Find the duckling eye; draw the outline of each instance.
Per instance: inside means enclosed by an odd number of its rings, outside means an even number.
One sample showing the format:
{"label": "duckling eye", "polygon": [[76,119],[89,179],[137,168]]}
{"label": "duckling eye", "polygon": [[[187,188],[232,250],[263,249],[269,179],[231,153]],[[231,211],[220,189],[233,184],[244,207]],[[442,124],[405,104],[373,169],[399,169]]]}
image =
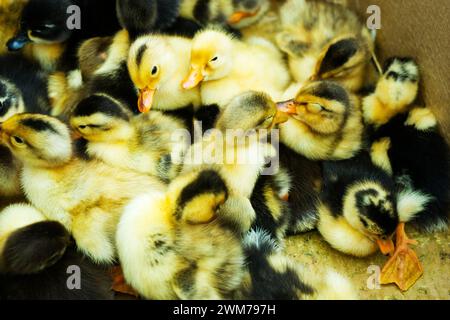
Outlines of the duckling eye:
{"label": "duckling eye", "polygon": [[319,113],[325,109],[320,104],[316,103],[309,103],[307,107],[309,112],[314,113]]}
{"label": "duckling eye", "polygon": [[83,130],[87,128],[87,126],[85,125],[81,125],[77,127],[82,130]]}
{"label": "duckling eye", "polygon": [[25,143],[25,141],[21,138],[17,136],[12,136],[11,139],[12,143],[17,146],[23,146]]}
{"label": "duckling eye", "polygon": [[152,70],[151,71],[151,75],[153,75],[153,76],[157,74],[159,69],[158,68],[157,66],[153,66]]}
{"label": "duckling eye", "polygon": [[218,57],[216,56],[210,60],[212,61],[210,62],[214,62],[218,60]]}

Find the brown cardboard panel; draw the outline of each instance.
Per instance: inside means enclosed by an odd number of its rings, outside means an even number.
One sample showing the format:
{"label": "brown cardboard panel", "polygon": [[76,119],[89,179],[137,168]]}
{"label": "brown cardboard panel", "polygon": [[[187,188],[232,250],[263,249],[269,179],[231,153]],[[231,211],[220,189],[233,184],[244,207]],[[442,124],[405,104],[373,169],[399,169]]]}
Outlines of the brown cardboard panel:
{"label": "brown cardboard panel", "polygon": [[450,24],[449,20],[450,12],[450,1],[446,0],[364,0],[349,0],[352,7],[360,14],[363,19],[367,19],[368,15],[366,12],[369,5],[378,5],[381,10],[381,28],[378,32],[378,53],[382,61],[387,57],[398,55],[415,57],[421,69],[422,79],[422,100],[426,105],[431,107],[438,118],[442,131],[450,142]]}

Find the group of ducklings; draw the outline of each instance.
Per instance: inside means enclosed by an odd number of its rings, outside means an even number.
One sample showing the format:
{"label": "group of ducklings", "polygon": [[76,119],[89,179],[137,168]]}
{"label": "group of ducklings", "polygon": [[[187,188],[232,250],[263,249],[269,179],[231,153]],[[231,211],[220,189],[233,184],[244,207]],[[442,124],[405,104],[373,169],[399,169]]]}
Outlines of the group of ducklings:
{"label": "group of ducklings", "polygon": [[[404,233],[404,223],[411,223],[428,232],[447,229],[449,170],[448,146],[438,131],[436,119],[428,108],[415,106],[419,83],[419,68],[411,58],[390,58],[379,76],[372,69],[374,43],[370,34],[349,8],[328,1],[288,0],[278,5],[266,0],[145,0],[93,2],[67,1],[66,5],[75,4],[115,9],[109,29],[97,30],[95,18],[88,22],[84,35],[61,26],[57,13],[62,9],[60,1],[44,0],[46,10],[36,8],[36,0],[29,0],[22,12],[19,32],[7,42],[12,51],[30,47],[34,55],[4,54],[0,59],[0,197],[23,194],[29,204],[13,204],[0,212],[0,298],[112,299],[107,269],[119,262],[126,282],[139,296],[148,299],[352,299],[358,297],[349,280],[331,269],[317,270],[301,266],[282,252],[285,236],[317,229],[330,246],[346,254],[362,257],[375,253],[378,249],[400,261],[410,242]],[[276,34],[246,35],[245,28],[262,20],[271,6],[281,22]],[[208,152],[220,153],[228,149],[253,158],[249,163],[205,161]],[[84,271],[82,290],[67,290],[64,278],[69,265],[78,265]],[[227,130],[239,131],[245,142],[230,145],[225,138]],[[404,290],[413,282],[399,275],[393,279]],[[269,160],[280,159],[274,171],[265,175]]]}

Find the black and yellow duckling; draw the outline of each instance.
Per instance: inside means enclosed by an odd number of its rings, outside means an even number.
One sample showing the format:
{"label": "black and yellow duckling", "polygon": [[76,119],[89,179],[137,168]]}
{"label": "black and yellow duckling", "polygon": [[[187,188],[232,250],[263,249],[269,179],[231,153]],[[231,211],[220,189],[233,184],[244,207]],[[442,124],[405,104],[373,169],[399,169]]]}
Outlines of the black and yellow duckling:
{"label": "black and yellow duckling", "polygon": [[361,149],[364,128],[363,121],[359,105],[359,99],[337,83],[328,81],[316,81],[307,84],[299,91],[294,99],[278,104],[281,109],[292,114],[289,121],[280,126],[280,138],[283,143],[298,153],[312,160],[333,160],[350,158]]}
{"label": "black and yellow duckling", "polygon": [[[248,231],[255,223],[267,224],[274,237],[278,239],[284,235],[289,214],[283,200],[289,189],[289,179],[284,172],[278,172],[275,161],[272,166],[270,160],[276,158],[276,151],[270,140],[271,129],[276,127],[280,123],[287,120],[288,116],[277,110],[276,104],[264,93],[250,91],[234,97],[219,115],[212,130],[207,131],[203,138],[193,144],[186,154],[182,172],[189,172],[193,170],[209,168],[218,171],[225,179],[229,192],[229,198],[225,205],[229,213],[234,212],[235,220],[241,223],[243,232]],[[272,170],[273,177],[264,177],[265,169]],[[254,195],[255,191],[262,193]],[[258,190],[254,190],[256,185],[258,186]],[[259,209],[260,213],[254,210]]]}
{"label": "black and yellow duckling", "polygon": [[354,12],[345,6],[327,1],[289,0],[280,9],[282,29],[277,36],[276,40],[280,49],[287,54],[291,73],[296,82],[303,83],[313,77],[325,80],[334,78],[351,91],[356,92],[365,84],[365,79],[374,44],[369,32]]}
{"label": "black and yellow duckling", "polygon": [[[104,268],[95,265],[79,252],[71,243],[70,235],[60,223],[53,221],[48,221],[43,214],[28,204],[14,204],[0,212],[0,300],[39,300],[68,299],[85,300],[112,299],[111,282]],[[67,286],[71,270],[75,265],[81,274],[76,291]]]}
{"label": "black and yellow duckling", "polygon": [[246,261],[246,272],[240,288],[235,298],[241,298],[253,300],[350,300],[357,299],[356,291],[349,280],[335,271],[331,269],[318,270],[317,268],[308,268],[289,258],[283,254],[278,245],[270,235],[260,230],[252,230],[243,238],[243,244]]}
{"label": "black and yellow duckling", "polygon": [[240,29],[255,23],[265,14],[266,14],[270,7],[270,1],[266,0],[214,0],[210,1],[196,0],[182,0],[180,7],[180,16],[197,21],[201,25],[205,26],[209,24],[216,24],[233,28]]}
{"label": "black and yellow duckling", "polygon": [[242,280],[244,261],[240,238],[237,228],[219,213],[220,208],[227,199],[228,193],[225,183],[216,171],[209,170],[201,170],[180,176],[173,181],[166,192],[150,192],[135,199],[126,207],[119,224],[116,238],[120,260],[126,281],[143,297],[149,299],[229,299],[231,295],[239,286]]}
{"label": "black and yellow duckling", "polygon": [[13,116],[0,125],[0,142],[9,148],[15,157],[22,162],[21,184],[27,199],[49,219],[59,222],[72,234],[80,250],[94,261],[101,263],[111,263],[116,256],[114,239],[115,229],[124,206],[141,191],[164,188],[163,184],[157,179],[131,171],[109,166],[99,161],[88,161],[75,157],[69,128],[56,118],[43,115],[25,113]]}
{"label": "black and yellow duckling", "polygon": [[[109,0],[91,1],[83,0],[29,0],[23,9],[20,20],[20,31],[8,41],[7,45],[10,51],[19,51],[29,44],[31,55],[36,60],[47,70],[71,70],[76,68],[76,50],[82,41],[92,37],[111,35],[120,29],[116,13],[115,0]],[[70,26],[79,18],[80,25]]]}
{"label": "black and yellow duckling", "polygon": [[356,256],[366,256],[374,253],[379,246],[384,255],[394,250],[391,238],[397,227],[402,222],[408,222],[425,207],[429,200],[429,196],[397,184],[385,171],[373,164],[369,152],[362,152],[352,159],[336,161],[328,161],[323,163],[323,183],[318,210],[319,217],[318,230],[331,246],[344,253]]}
{"label": "black and yellow duckling", "polygon": [[425,107],[414,107],[413,103],[417,96],[419,76],[417,64],[412,60],[405,58],[394,58],[387,61],[384,74],[377,85],[375,92],[363,99],[363,110],[366,122],[372,127],[371,139],[372,147],[372,156],[376,162],[397,180],[409,187],[429,196],[430,200],[421,212],[417,213],[411,222],[415,224],[419,229],[429,232],[444,230],[448,229],[448,212],[450,205],[448,186],[450,182],[450,158],[448,145],[440,133],[436,119],[431,110]]}
{"label": "black and yellow duckling", "polygon": [[[87,154],[91,157],[101,160],[110,165],[158,177],[167,182],[174,178],[178,173],[185,152],[191,141],[183,140],[184,134],[188,132],[182,121],[174,117],[169,116],[157,111],[136,116],[131,113],[129,109],[113,98],[105,95],[95,94],[81,101],[73,111],[70,121],[72,126],[87,142]],[[180,135],[178,140],[176,134]]]}
{"label": "black and yellow duckling", "polygon": [[137,103],[138,97],[136,89],[130,78],[126,63],[130,46],[130,39],[127,30],[121,30],[112,37],[91,39],[83,43],[78,52],[79,68],[69,73],[55,73],[50,77],[49,86],[49,94],[53,101],[53,107],[58,110],[63,115],[64,119],[68,119],[79,102],[88,97],[95,94],[101,94],[110,96],[119,101],[133,112],[138,114]]}

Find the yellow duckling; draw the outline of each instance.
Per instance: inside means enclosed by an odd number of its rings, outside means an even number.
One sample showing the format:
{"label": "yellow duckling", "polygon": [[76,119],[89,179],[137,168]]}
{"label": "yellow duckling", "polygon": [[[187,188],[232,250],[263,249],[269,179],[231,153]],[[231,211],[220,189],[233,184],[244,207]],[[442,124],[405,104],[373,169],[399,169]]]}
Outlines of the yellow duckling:
{"label": "yellow duckling", "polygon": [[124,207],[140,190],[144,191],[164,188],[158,179],[136,173],[132,171],[111,167],[99,161],[85,161],[74,156],[71,137],[68,127],[57,119],[48,116],[33,114],[19,114],[2,123],[0,127],[0,142],[11,150],[14,156],[24,164],[21,176],[21,184],[27,199],[49,219],[59,222],[73,235],[80,250],[96,262],[109,263],[113,261],[116,255],[114,240],[116,225]]}
{"label": "yellow duckling", "polygon": [[200,93],[198,89],[193,87],[188,90],[184,90],[181,85],[184,78],[189,73],[189,60],[191,44],[191,40],[179,37],[160,35],[148,35],[139,38],[132,44],[128,59],[128,67],[129,73],[133,82],[139,91],[139,99],[138,106],[140,112],[147,112],[152,108],[159,110],[174,110],[183,108],[191,105],[195,107],[201,105]]}
{"label": "yellow duckling", "polygon": [[290,78],[282,56],[275,46],[268,41],[261,38],[254,38],[245,42],[235,39],[227,33],[213,28],[209,28],[198,33],[192,41],[192,45],[189,75],[183,80],[183,88],[187,90],[195,88],[201,84],[201,97],[203,105],[217,104],[221,107],[225,106],[234,97],[239,94],[250,90],[266,92],[274,99],[279,99],[289,83]]}
{"label": "yellow duckling", "polygon": [[119,224],[117,234],[118,253],[126,281],[143,297],[149,299],[229,299],[240,284],[242,279],[244,261],[239,234],[218,212],[222,204],[226,201],[228,193],[224,182],[216,172],[211,170],[203,170],[182,175],[173,181],[166,192],[152,192],[141,196],[132,201],[126,208]]}
{"label": "yellow duckling", "polygon": [[73,128],[87,141],[87,154],[92,157],[103,161],[109,165],[146,174],[156,176],[167,182],[177,175],[184,154],[190,143],[184,139],[187,130],[182,121],[174,117],[169,116],[157,111],[147,114],[134,115],[118,101],[106,95],[93,95],[80,102],[73,112],[70,121]]}

